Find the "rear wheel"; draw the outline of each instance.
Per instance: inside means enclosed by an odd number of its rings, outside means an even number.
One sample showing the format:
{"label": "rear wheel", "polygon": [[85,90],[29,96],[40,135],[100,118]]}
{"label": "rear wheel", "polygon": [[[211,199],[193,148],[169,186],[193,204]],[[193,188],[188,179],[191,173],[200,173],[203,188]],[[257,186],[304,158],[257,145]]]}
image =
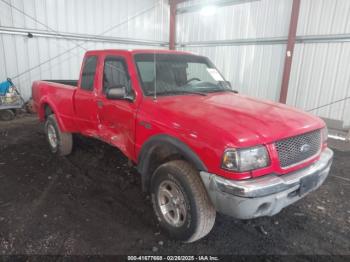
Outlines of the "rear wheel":
{"label": "rear wheel", "polygon": [[61,132],[54,114],[50,114],[47,118],[45,125],[45,131],[51,152],[58,155],[63,156],[69,155],[72,151],[73,145],[73,141],[72,134],[70,133]]}
{"label": "rear wheel", "polygon": [[0,120],[5,121],[10,121],[14,119],[16,114],[15,113],[13,110],[7,109],[9,110],[0,110]]}
{"label": "rear wheel", "polygon": [[181,160],[175,160],[161,165],[154,173],[152,177],[151,186],[152,201],[155,212],[161,226],[172,238],[186,242],[193,242],[207,235],[211,230],[215,222],[216,212],[208,196],[197,170],[186,162]]}

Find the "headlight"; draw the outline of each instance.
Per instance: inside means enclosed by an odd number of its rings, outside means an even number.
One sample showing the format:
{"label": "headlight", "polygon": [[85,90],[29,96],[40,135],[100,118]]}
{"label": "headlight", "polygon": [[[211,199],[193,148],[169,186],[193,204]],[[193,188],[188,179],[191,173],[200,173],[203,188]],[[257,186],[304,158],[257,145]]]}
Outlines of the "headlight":
{"label": "headlight", "polygon": [[325,127],[321,130],[322,142],[323,144],[327,142],[328,136],[328,129],[329,128]]}
{"label": "headlight", "polygon": [[268,166],[270,161],[268,153],[265,146],[260,146],[244,149],[230,149],[225,151],[222,162],[222,168],[232,171],[244,172],[265,167]]}

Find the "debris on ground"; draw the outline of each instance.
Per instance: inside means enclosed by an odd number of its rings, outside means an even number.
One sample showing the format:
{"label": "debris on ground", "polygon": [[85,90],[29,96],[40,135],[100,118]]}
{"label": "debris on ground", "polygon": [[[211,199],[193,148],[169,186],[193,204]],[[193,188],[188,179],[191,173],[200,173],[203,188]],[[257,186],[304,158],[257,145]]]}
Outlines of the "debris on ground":
{"label": "debris on ground", "polygon": [[258,226],[256,227],[258,231],[259,232],[263,234],[264,235],[268,235],[268,233],[261,224],[260,226]]}
{"label": "debris on ground", "polygon": [[322,211],[325,211],[325,207],[321,206],[317,206],[316,208]]}

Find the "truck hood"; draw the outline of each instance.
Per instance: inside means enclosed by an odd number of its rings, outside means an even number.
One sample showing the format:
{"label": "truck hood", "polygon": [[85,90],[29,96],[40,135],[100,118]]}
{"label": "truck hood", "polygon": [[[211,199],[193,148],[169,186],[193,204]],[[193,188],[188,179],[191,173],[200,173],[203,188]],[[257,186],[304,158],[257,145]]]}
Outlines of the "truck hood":
{"label": "truck hood", "polygon": [[269,101],[251,98],[243,95],[225,92],[213,93],[206,96],[191,95],[177,96],[159,97],[157,101],[158,105],[156,115],[158,115],[166,125],[177,129],[185,135],[195,137],[211,137],[211,139],[224,139],[227,145],[238,147],[244,147],[270,143],[281,139],[321,128],[326,124],[319,118],[303,111],[281,104]]}

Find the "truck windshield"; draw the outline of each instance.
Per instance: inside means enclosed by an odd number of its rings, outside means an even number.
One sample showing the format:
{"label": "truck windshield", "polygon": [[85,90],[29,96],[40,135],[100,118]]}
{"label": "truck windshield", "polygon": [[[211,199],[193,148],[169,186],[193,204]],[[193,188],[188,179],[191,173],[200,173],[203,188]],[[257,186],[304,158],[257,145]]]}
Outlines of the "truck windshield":
{"label": "truck windshield", "polygon": [[172,54],[135,54],[135,62],[137,66],[139,76],[144,94],[148,96],[152,96],[156,93],[158,95],[171,95],[189,93],[204,95],[211,92],[215,92],[232,91],[229,83],[225,81],[221,74],[216,69],[212,63],[207,58],[194,55]]}

